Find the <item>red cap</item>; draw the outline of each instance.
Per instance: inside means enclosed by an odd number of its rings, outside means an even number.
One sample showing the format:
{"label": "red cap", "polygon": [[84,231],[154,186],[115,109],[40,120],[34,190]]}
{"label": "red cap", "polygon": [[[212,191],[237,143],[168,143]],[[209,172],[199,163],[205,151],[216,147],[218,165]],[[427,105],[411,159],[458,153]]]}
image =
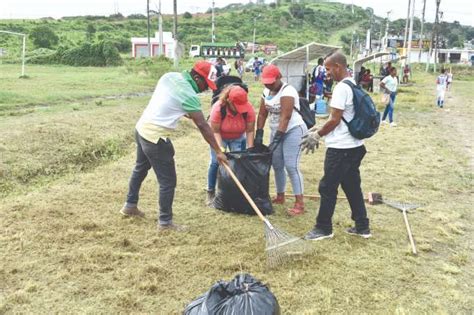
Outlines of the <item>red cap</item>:
{"label": "red cap", "polygon": [[272,84],[276,81],[277,77],[281,74],[279,68],[276,66],[271,64],[264,67],[262,73],[261,80],[263,84]]}
{"label": "red cap", "polygon": [[196,62],[193,68],[194,71],[203,77],[206,81],[206,82],[210,89],[215,90],[217,89],[216,85],[215,85],[214,81],[211,80],[210,77],[212,74],[212,68],[213,68],[212,64],[206,61],[200,61]]}
{"label": "red cap", "polygon": [[229,91],[228,99],[235,107],[238,113],[242,113],[246,111],[247,107],[252,105],[248,102],[248,98],[247,93],[242,87],[238,86],[234,86],[230,88],[230,93]]}

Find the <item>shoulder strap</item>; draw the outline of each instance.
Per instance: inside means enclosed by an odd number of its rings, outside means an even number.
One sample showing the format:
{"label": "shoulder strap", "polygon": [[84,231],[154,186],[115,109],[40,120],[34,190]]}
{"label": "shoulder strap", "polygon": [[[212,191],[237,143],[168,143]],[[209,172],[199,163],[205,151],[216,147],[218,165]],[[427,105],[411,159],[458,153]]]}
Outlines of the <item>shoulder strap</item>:
{"label": "shoulder strap", "polygon": [[[352,90],[353,92],[356,87],[356,85],[354,85],[354,83],[349,80],[342,80],[344,81],[340,81],[348,85]],[[342,116],[341,115],[342,120],[348,125],[348,123],[346,119]],[[354,96],[353,97],[354,99]]]}
{"label": "shoulder strap", "polygon": [[220,112],[221,116],[221,122],[223,121],[226,116],[227,110],[226,111],[226,106],[221,106]]}

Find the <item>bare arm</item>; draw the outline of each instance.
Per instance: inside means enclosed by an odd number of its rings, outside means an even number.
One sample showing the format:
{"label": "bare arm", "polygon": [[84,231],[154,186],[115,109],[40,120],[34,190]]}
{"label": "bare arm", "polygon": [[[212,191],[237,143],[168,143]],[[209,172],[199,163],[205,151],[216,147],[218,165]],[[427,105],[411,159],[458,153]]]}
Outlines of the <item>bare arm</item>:
{"label": "bare arm", "polygon": [[208,123],[205,119],[203,114],[200,110],[199,112],[193,112],[189,114],[194,123],[198,128],[203,137],[210,145],[216,152],[217,158],[220,163],[227,161],[225,155],[222,151],[214,136],[214,134],[211,128]]}
{"label": "bare arm", "polygon": [[318,132],[318,134],[322,137],[328,134],[336,128],[341,122],[342,118],[343,110],[338,109],[334,108],[331,108],[331,111],[329,119]]}
{"label": "bare arm", "polygon": [[246,131],[247,147],[250,148],[254,146],[254,136],[255,122],[248,122],[246,125]]}
{"label": "bare arm", "polygon": [[220,124],[218,123],[211,122],[211,129],[213,130],[214,136],[220,148],[221,147],[222,149],[223,145],[222,138],[220,132]]}
{"label": "bare arm", "polygon": [[292,97],[285,96],[280,98],[281,110],[279,124],[278,130],[284,133],[286,132],[288,125],[289,121],[291,118],[293,112],[294,106],[294,98]]}
{"label": "bare arm", "polygon": [[266,120],[268,115],[268,112],[265,106],[264,99],[262,98],[260,102],[260,106],[258,115],[257,124],[257,129],[263,129],[265,125]]}

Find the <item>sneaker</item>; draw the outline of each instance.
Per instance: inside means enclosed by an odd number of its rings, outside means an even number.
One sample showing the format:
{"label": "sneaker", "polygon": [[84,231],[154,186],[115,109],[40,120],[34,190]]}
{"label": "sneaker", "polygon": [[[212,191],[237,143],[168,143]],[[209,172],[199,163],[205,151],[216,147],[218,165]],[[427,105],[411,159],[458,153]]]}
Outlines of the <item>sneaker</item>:
{"label": "sneaker", "polygon": [[277,196],[273,199],[271,200],[272,204],[284,204],[285,202],[285,194],[283,193],[277,193]]}
{"label": "sneaker", "polygon": [[158,230],[161,231],[171,231],[182,232],[187,230],[188,229],[187,226],[183,225],[180,225],[172,223],[171,224],[161,225],[159,224],[158,226]]}
{"label": "sneaker", "polygon": [[213,207],[215,196],[215,190],[206,190],[207,194],[206,205],[209,207]]}
{"label": "sneaker", "polygon": [[327,233],[322,230],[318,228],[314,228],[304,236],[305,241],[306,240],[314,240],[312,241],[320,240],[328,238],[331,238],[335,235],[332,233]]}
{"label": "sneaker", "polygon": [[395,127],[398,125],[394,122],[392,122],[391,124],[390,122],[390,127]]}
{"label": "sneaker", "polygon": [[352,227],[348,229],[347,228],[346,232],[351,235],[354,235],[362,237],[367,239],[368,238],[372,237],[371,233],[369,228],[367,228],[361,231],[356,231],[358,230],[354,227]]}
{"label": "sneaker", "polygon": [[383,125],[389,124],[388,123],[388,122],[384,120],[380,123]]}
{"label": "sneaker", "polygon": [[124,205],[120,211],[120,213],[124,216],[130,217],[134,216],[139,217],[144,217],[145,215],[144,213],[140,211],[137,207],[127,207]]}
{"label": "sneaker", "polygon": [[296,216],[304,214],[304,204],[302,203],[295,203],[293,207],[287,210],[287,214],[290,216]]}

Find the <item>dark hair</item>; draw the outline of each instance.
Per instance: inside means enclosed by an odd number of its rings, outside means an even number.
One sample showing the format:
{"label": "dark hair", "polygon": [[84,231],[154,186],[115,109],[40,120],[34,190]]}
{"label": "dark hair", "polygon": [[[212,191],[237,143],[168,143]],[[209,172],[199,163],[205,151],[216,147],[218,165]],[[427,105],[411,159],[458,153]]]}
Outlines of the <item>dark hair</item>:
{"label": "dark hair", "polygon": [[319,58],[317,62],[318,62],[318,65],[322,65],[324,63],[324,59],[323,58]]}
{"label": "dark hair", "polygon": [[447,69],[442,68],[444,69],[441,69],[441,73],[443,73],[444,74],[446,70]]}
{"label": "dark hair", "polygon": [[390,73],[391,72],[395,70],[396,71],[397,70],[396,67],[391,67],[390,69]]}

